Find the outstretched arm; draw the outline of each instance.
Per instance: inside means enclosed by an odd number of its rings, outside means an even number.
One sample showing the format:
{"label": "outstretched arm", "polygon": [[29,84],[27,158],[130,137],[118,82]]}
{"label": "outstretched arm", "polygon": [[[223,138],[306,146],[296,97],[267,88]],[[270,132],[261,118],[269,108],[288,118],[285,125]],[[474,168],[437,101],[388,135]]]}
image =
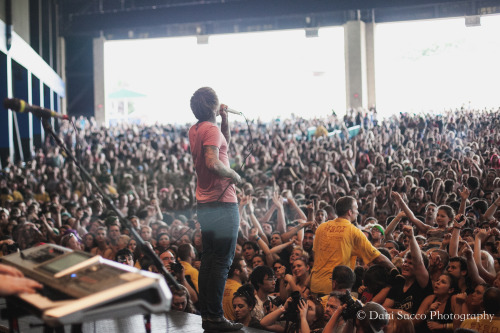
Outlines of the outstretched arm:
{"label": "outstretched arm", "polygon": [[297,217],[297,219],[300,219],[307,220],[307,216],[305,214],[300,208],[297,204],[293,196],[291,191],[287,190],[286,192],[286,196],[287,202],[295,213],[296,213]]}
{"label": "outstretched arm", "polygon": [[250,195],[249,198],[247,205],[248,207],[250,220],[254,228],[256,228],[258,232],[258,234],[266,244],[266,245],[270,245],[269,244],[267,237],[263,231],[260,223],[256,217],[254,213],[254,208],[252,198]]}
{"label": "outstretched arm", "polygon": [[490,220],[494,218],[493,217],[494,214],[497,210],[500,205],[500,197],[498,198],[497,198],[487,210],[484,215],[484,217],[486,220]]}
{"label": "outstretched arm", "polygon": [[421,288],[425,288],[429,282],[429,274],[423,262],[423,258],[422,257],[420,248],[415,238],[413,231],[413,227],[409,226],[404,226],[403,231],[408,238],[409,239],[412,262],[414,268],[416,279]]}
{"label": "outstretched arm", "polygon": [[481,259],[481,245],[484,240],[488,238],[488,233],[485,229],[480,229],[477,235],[476,235],[474,247],[475,251],[474,252],[474,258],[479,274],[487,283],[491,284],[493,283],[495,279],[495,275],[490,274],[487,270],[483,267]]}
{"label": "outstretched arm", "polygon": [[480,277],[477,266],[475,262],[473,252],[468,243],[465,244],[466,247],[463,253],[467,261],[468,273],[468,277],[477,285],[482,283],[486,283],[484,279]]}
{"label": "outstretched arm", "polygon": [[400,211],[396,216],[390,223],[387,227],[385,231],[385,240],[394,240],[393,233],[402,218],[406,216],[404,212],[405,211]]}
{"label": "outstretched arm", "polygon": [[467,200],[470,194],[470,190],[466,187],[465,187],[459,192],[461,199],[458,214],[465,214],[465,212]]}
{"label": "outstretched arm", "polygon": [[280,233],[284,233],[286,230],[285,216],[283,204],[282,200],[283,198],[278,194],[280,193],[276,192],[275,193],[272,199],[276,208],[278,211],[278,218],[276,226],[276,230],[280,232]]}
{"label": "outstretched arm", "polygon": [[454,257],[458,256],[458,250],[460,231],[466,221],[465,216],[461,214],[457,214],[454,220],[454,224],[451,239],[450,241],[449,252],[450,257]]}
{"label": "outstretched arm", "polygon": [[291,238],[301,230],[308,227],[312,226],[315,223],[313,222],[307,222],[304,220],[299,220],[299,224],[296,226],[292,228],[287,232],[281,235],[282,241],[285,242],[289,241]]}
{"label": "outstretched arm", "polygon": [[423,222],[416,218],[414,214],[409,208],[403,200],[401,196],[398,192],[391,192],[392,197],[400,209],[404,211],[406,216],[410,219],[410,221],[416,225],[420,232],[426,232],[432,227],[423,223]]}

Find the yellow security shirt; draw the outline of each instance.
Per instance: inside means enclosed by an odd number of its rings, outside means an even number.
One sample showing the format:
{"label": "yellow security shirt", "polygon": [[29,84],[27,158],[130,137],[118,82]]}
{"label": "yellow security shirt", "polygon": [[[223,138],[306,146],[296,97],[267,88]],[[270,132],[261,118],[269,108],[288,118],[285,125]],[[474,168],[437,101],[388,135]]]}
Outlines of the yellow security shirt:
{"label": "yellow security shirt", "polygon": [[194,286],[196,290],[196,292],[199,292],[198,285],[198,283],[199,271],[190,264],[189,263],[184,261],[180,261],[180,262],[184,268],[185,277],[189,275]]}
{"label": "yellow security shirt", "polygon": [[232,302],[234,294],[238,289],[238,288],[242,286],[240,283],[232,279],[227,279],[224,291],[222,305],[225,317],[230,320],[235,320],[235,316],[233,306],[232,307]]}
{"label": "yellow security shirt", "polygon": [[328,294],[332,291],[332,284],[330,279],[334,268],[339,265],[345,265],[353,269],[355,268],[356,258],[361,257],[365,263],[369,263],[379,256],[380,252],[369,242],[365,235],[348,220],[341,218],[323,223],[317,229],[313,245],[314,257],[314,263],[311,274],[311,290],[313,293]]}
{"label": "yellow security shirt", "polygon": [[463,328],[475,330],[480,333],[493,333],[500,332],[500,317],[496,316],[492,319],[493,318],[476,319],[478,318],[470,318],[463,321],[460,327]]}

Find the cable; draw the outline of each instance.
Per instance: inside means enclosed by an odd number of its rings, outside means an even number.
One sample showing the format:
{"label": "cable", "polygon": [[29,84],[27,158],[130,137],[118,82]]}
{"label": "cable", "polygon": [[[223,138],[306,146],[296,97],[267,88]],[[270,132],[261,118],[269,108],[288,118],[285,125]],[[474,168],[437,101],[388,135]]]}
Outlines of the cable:
{"label": "cable", "polygon": [[[238,170],[235,169],[235,171],[241,171],[245,165],[247,160],[250,155],[252,155],[254,149],[253,144],[253,139],[252,135],[251,128],[247,119],[244,114],[241,114],[245,119],[247,126],[249,134],[249,142],[243,151],[245,152],[246,150],[247,154],[244,158]],[[217,200],[218,203],[228,188],[230,188],[228,187],[234,184],[230,183],[226,187]]]}

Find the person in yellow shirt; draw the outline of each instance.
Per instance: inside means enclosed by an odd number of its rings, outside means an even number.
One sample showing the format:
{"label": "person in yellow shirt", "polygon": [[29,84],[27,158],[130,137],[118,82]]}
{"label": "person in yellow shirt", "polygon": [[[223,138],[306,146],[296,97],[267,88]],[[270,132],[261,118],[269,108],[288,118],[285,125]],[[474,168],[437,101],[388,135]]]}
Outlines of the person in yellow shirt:
{"label": "person in yellow shirt", "polygon": [[248,268],[245,260],[241,257],[238,256],[233,259],[233,262],[229,270],[227,279],[223,295],[222,308],[223,306],[224,316],[229,320],[233,321],[236,319],[232,302],[235,293],[238,289],[244,283],[248,280],[249,276]]}
{"label": "person in yellow shirt", "polygon": [[321,224],[316,231],[313,247],[314,256],[315,260],[311,275],[311,292],[319,296],[323,296],[329,294],[332,290],[332,285],[330,279],[333,269],[339,265],[345,265],[354,270],[357,257],[361,257],[366,264],[371,263],[379,264],[391,269],[395,266],[372,245],[363,233],[353,223],[359,214],[357,200],[350,196],[346,196],[337,200],[335,207],[339,217],[333,220]]}
{"label": "person in yellow shirt", "polygon": [[45,203],[50,202],[50,198],[49,194],[45,191],[45,185],[43,184],[39,184],[34,194],[34,198],[37,202],[41,203]]}
{"label": "person in yellow shirt", "polygon": [[178,247],[177,255],[181,264],[184,268],[185,276],[190,278],[191,281],[195,288],[196,292],[199,292],[198,285],[198,281],[199,271],[192,266],[193,260],[196,258],[193,246],[190,244],[183,244]]}
{"label": "person in yellow shirt", "polygon": [[464,320],[460,327],[461,328],[470,329],[475,330],[480,333],[487,333],[500,332],[500,289],[493,287],[486,289],[483,295],[483,302],[485,310],[484,312],[479,314],[473,318],[471,314],[469,318]]}

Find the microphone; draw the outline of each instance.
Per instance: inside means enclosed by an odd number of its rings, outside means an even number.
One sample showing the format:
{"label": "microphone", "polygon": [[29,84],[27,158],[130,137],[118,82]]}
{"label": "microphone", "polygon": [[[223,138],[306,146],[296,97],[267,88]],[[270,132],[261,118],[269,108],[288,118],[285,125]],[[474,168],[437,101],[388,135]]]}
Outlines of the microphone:
{"label": "microphone", "polygon": [[225,111],[229,113],[230,113],[238,115],[243,115],[243,113],[235,110],[228,107],[226,107]]}
{"label": "microphone", "polygon": [[63,115],[52,110],[37,106],[30,105],[21,99],[15,98],[5,98],[3,104],[5,108],[17,112],[23,113],[28,112],[33,114],[38,117],[43,118],[56,118],[65,120],[69,119],[67,115]]}

